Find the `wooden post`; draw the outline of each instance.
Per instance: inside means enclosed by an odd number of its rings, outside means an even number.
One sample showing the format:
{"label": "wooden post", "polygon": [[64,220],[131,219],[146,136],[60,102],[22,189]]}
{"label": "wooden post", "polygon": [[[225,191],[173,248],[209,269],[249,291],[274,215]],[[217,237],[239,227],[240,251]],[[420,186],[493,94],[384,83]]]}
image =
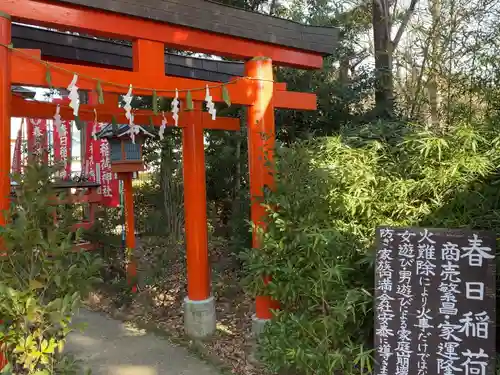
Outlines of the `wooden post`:
{"label": "wooden post", "polygon": [[[11,147],[11,116],[10,112],[11,98],[11,70],[10,51],[4,46],[0,46],[0,141],[3,145],[0,149],[0,225],[6,225],[6,218],[5,214],[10,205],[10,177],[11,157],[10,153]],[[11,20],[9,15],[0,12],[0,42],[4,45],[10,45],[11,41]],[[2,369],[7,363],[2,353],[0,353],[0,369]],[[6,256],[3,250],[0,255]]]}
{"label": "wooden post", "polygon": [[133,68],[134,72],[139,72],[153,76],[160,77],[165,75],[165,47],[164,43],[154,41],[138,39],[133,42]]}
{"label": "wooden post", "polygon": [[[10,113],[11,97],[11,75],[10,52],[8,48],[0,45],[0,140],[3,144],[0,150],[0,225],[5,224],[5,219],[4,212],[9,209],[10,181],[11,153],[11,117]],[[0,43],[8,46],[11,42],[11,23],[10,16],[6,14],[0,13]]]}
{"label": "wooden post", "polygon": [[190,119],[183,130],[183,166],[184,188],[185,222],[186,239],[188,295],[184,301],[184,320],[185,330],[188,336],[195,338],[205,338],[212,335],[216,329],[216,322],[215,299],[211,296],[210,269],[208,251],[207,211],[206,194],[205,160],[204,149],[203,115],[200,102],[194,102],[194,110],[182,113]]}
{"label": "wooden post", "polygon": [[[247,76],[254,79],[255,97],[253,105],[248,108],[248,139],[251,206],[251,219],[257,229],[253,231],[253,248],[261,248],[261,242],[259,234],[259,230],[265,230],[265,221],[266,211],[262,204],[263,193],[265,188],[274,189],[273,166],[272,168],[275,139],[274,106],[273,97],[274,90],[272,60],[264,57],[257,57],[245,63],[245,71]],[[272,316],[272,310],[279,306],[267,296],[257,296],[256,301],[256,319],[261,320],[269,320]],[[269,275],[265,275],[266,281],[270,280]]]}
{"label": "wooden post", "polygon": [[119,175],[121,180],[122,178],[124,185],[124,195],[126,238],[127,270],[126,268],[128,282],[134,293],[137,291],[137,285],[136,281],[137,277],[137,265],[134,256],[134,251],[136,247],[135,226],[134,207],[133,196],[132,173],[124,173]]}
{"label": "wooden post", "polygon": [[188,298],[193,301],[207,300],[210,296],[210,270],[208,256],[207,213],[204,143],[204,137],[201,119],[201,103],[195,102],[193,111],[183,113],[193,119],[192,123],[183,129],[183,165],[184,187],[185,221],[187,260],[188,294]]}

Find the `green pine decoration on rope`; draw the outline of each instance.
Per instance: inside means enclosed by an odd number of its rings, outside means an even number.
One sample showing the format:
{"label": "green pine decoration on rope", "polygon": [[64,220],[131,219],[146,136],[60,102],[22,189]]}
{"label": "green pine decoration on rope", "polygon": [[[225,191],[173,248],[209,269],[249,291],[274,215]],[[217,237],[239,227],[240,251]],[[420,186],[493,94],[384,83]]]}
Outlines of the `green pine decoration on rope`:
{"label": "green pine decoration on rope", "polygon": [[101,83],[98,79],[96,86],[96,90],[98,94],[98,100],[99,104],[103,105],[104,103],[104,95]]}
{"label": "green pine decoration on rope", "polygon": [[115,133],[115,136],[118,132],[118,126],[117,121],[115,115],[113,115],[112,118],[112,131],[114,135]]}
{"label": "green pine decoration on rope", "polygon": [[152,101],[153,111],[154,115],[158,115],[159,110],[158,109],[158,101],[157,94],[156,90],[153,90]]}
{"label": "green pine decoration on rope", "polygon": [[191,90],[188,90],[186,96],[186,108],[188,111],[192,111],[194,108],[192,96]]}
{"label": "green pine decoration on rope", "polygon": [[83,123],[79,117],[80,116],[75,116],[74,118],[76,127],[79,131],[82,130],[83,126]]}
{"label": "green pine decoration on rope", "polygon": [[222,85],[222,97],[227,106],[230,107],[231,105],[231,101],[230,97],[229,92],[226,85]]}
{"label": "green pine decoration on rope", "polygon": [[46,73],[45,75],[45,79],[49,88],[51,89],[53,88],[52,81],[52,77],[50,69],[47,67]]}

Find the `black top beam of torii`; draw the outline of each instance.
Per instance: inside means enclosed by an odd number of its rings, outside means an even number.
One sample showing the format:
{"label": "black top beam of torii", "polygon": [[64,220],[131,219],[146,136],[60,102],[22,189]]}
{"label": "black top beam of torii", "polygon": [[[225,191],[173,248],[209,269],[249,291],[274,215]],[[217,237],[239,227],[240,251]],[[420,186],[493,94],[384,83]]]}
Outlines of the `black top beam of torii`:
{"label": "black top beam of torii", "polygon": [[[84,36],[77,35],[23,25],[12,24],[12,41],[15,48],[40,49],[44,58],[60,60],[76,60],[82,63],[96,64],[109,67],[132,70],[132,48],[130,44]],[[166,75],[218,82],[227,82],[232,78],[244,75],[244,64],[240,62],[232,62],[184,56],[170,53],[165,53]]]}
{"label": "black top beam of torii", "polygon": [[[312,26],[232,7],[208,0],[100,0],[57,0],[59,2],[137,17],[235,37],[273,45],[283,46],[324,56],[332,54],[337,47],[339,30],[335,27]],[[41,50],[43,59],[55,61],[73,61],[118,69],[132,70],[132,49],[130,43],[92,37],[17,24],[12,25],[12,36],[14,47],[19,48]],[[240,62],[232,62],[190,57],[175,54],[165,53],[165,71],[168,75],[209,81],[226,82],[235,77],[244,75],[244,64]]]}
{"label": "black top beam of torii", "polygon": [[325,56],[333,53],[338,43],[339,30],[335,27],[316,26],[303,24],[293,21],[249,11],[208,0],[77,0],[57,0],[60,2],[97,9],[101,11],[109,11],[131,16],[183,26],[215,33],[293,48],[316,53]]}

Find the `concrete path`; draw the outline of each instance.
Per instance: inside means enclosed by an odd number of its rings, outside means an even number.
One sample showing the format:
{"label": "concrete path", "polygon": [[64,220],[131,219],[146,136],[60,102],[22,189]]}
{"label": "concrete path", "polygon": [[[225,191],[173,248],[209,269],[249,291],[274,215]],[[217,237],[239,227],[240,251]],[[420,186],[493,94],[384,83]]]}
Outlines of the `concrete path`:
{"label": "concrete path", "polygon": [[186,349],[174,345],[162,338],[129,326],[125,323],[114,320],[102,314],[86,310],[82,310],[77,318],[76,323],[86,322],[88,325],[84,333],[75,332],[70,335],[66,349],[84,362],[85,367],[92,368],[92,375],[221,375],[217,370],[193,356]]}

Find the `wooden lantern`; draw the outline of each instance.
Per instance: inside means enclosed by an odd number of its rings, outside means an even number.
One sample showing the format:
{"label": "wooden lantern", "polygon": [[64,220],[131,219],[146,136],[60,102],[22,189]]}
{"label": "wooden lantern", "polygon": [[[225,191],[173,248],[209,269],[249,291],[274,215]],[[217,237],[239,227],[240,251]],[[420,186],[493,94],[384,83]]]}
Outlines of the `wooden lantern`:
{"label": "wooden lantern", "polygon": [[96,137],[108,140],[110,147],[110,156],[112,172],[115,173],[131,173],[145,170],[143,160],[142,149],[145,137],[141,134],[135,135],[135,144],[128,133],[130,128],[129,125],[122,125],[115,127],[108,125],[99,132]]}

